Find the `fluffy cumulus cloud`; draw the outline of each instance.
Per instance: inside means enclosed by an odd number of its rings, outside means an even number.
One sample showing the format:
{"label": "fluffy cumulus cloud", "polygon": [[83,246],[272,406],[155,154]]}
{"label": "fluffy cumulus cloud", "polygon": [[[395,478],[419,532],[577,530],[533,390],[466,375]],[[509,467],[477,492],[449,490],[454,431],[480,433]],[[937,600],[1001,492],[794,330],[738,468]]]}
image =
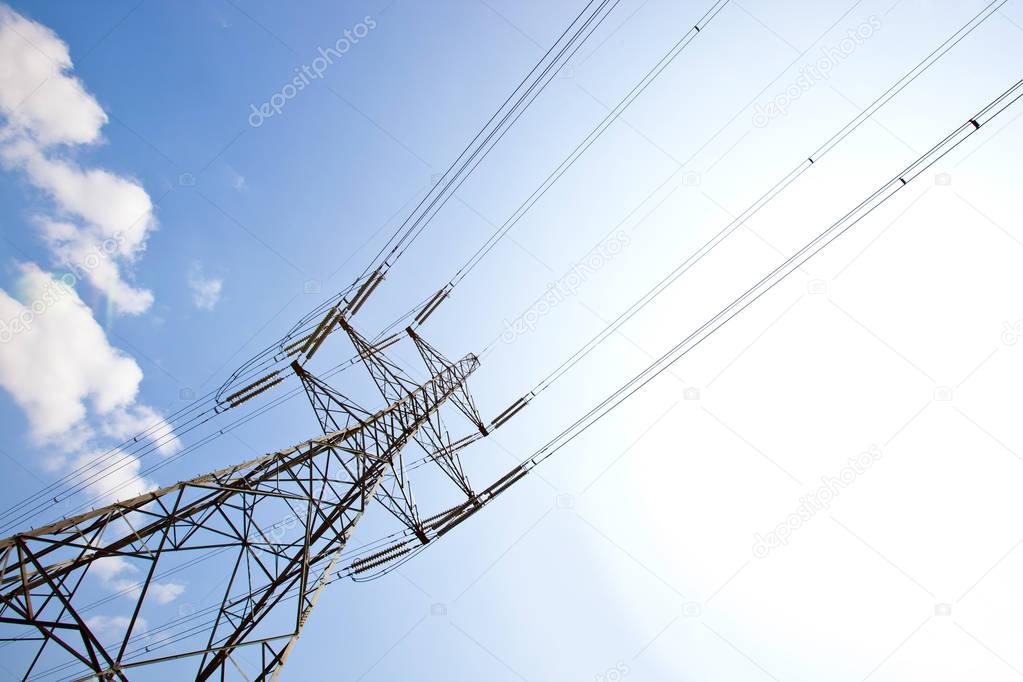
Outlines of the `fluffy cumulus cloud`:
{"label": "fluffy cumulus cloud", "polygon": [[156,483],[148,479],[141,473],[142,463],[137,457],[121,449],[111,450],[87,450],[67,461],[72,471],[72,481],[76,488],[84,489],[91,506],[108,504],[140,495],[158,487]]}
{"label": "fluffy cumulus cloud", "polygon": [[[0,292],[0,385],[26,414],[32,440],[49,453],[44,465],[54,472],[66,471],[94,502],[106,503],[151,490],[156,484],[146,477],[136,453],[99,444],[104,440],[124,440],[145,432],[140,441],[166,457],[182,449],[170,424],[155,410],[137,401],[143,373],[135,360],[113,346],[78,292],[84,284],[104,294],[118,313],[141,314],[152,306],[152,294],[131,284],[131,270],[156,225],[151,198],[138,182],[103,169],[86,167],[72,158],[77,146],[98,143],[108,116],[74,74],[68,46],[52,31],[0,4],[0,165],[24,178],[45,197],[45,204],[32,221],[42,242],[48,247],[57,276],[34,263],[19,264],[15,286]],[[128,565],[111,565],[104,583],[113,589],[133,581]],[[158,599],[171,600],[181,593],[181,586],[169,583],[157,586]],[[116,619],[97,622],[97,627],[117,628]]]}
{"label": "fluffy cumulus cloud", "polygon": [[12,129],[29,132],[43,144],[94,142],[98,138],[100,129],[107,121],[107,116],[78,80],[68,75],[73,66],[67,45],[51,30],[16,13],[8,7],[0,5],[0,85],[0,108],[8,119]]}
{"label": "fluffy cumulus cloud", "polygon": [[107,117],[95,99],[72,73],[73,66],[67,45],[49,29],[0,5],[0,149],[0,161],[6,168],[20,170],[28,182],[49,196],[55,216],[40,216],[36,222],[56,264],[105,294],[119,313],[138,315],[152,306],[153,294],[130,283],[128,270],[145,249],[147,237],[156,226],[151,198],[138,182],[101,169],[84,169],[68,156],[75,146],[99,142]]}
{"label": "fluffy cumulus cloud", "polygon": [[[131,621],[128,616],[119,616],[97,615],[85,619],[86,626],[104,643],[108,646],[115,644],[123,637]],[[149,628],[145,619],[140,617],[136,621],[132,633],[133,637],[139,636],[148,637]]]}
{"label": "fluffy cumulus cloud", "polygon": [[44,272],[35,264],[21,265],[21,276],[17,287],[21,301],[0,289],[0,371],[0,383],[26,413],[36,440],[45,442],[71,430],[84,421],[89,410],[102,417],[134,403],[143,374],[135,361],[110,345],[103,330],[72,287]]}
{"label": "fluffy cumulus cloud", "polygon": [[196,308],[207,311],[213,310],[220,299],[223,283],[222,279],[208,277],[204,274],[201,264],[195,263],[190,270],[188,276],[188,283],[192,296],[192,301]]}
{"label": "fluffy cumulus cloud", "polygon": [[[139,579],[141,572],[137,566],[120,557],[105,557],[95,561],[90,567],[90,575],[95,576],[104,588],[114,593],[132,597],[137,597],[141,590]],[[153,581],[148,588],[148,594],[159,604],[167,604],[178,598],[185,590],[185,586],[180,583]]]}
{"label": "fluffy cumulus cloud", "polygon": [[116,409],[106,416],[102,426],[104,435],[122,440],[144,433],[161,455],[167,456],[177,453],[182,449],[182,445],[173,430],[172,425],[168,422],[155,410],[145,405],[136,404],[129,407]]}
{"label": "fluffy cumulus cloud", "polygon": [[68,283],[45,272],[33,264],[22,265],[16,297],[0,288],[0,384],[25,412],[35,441],[41,445],[55,446],[51,467],[58,469],[70,466],[78,483],[88,488],[88,496],[105,503],[142,493],[156,485],[141,474],[141,460],[126,451],[109,452],[89,445],[99,435],[123,440],[142,431],[157,451],[166,457],[182,448],[170,424],[151,408],[136,401],[143,374],[136,361],[111,345],[87,306]]}

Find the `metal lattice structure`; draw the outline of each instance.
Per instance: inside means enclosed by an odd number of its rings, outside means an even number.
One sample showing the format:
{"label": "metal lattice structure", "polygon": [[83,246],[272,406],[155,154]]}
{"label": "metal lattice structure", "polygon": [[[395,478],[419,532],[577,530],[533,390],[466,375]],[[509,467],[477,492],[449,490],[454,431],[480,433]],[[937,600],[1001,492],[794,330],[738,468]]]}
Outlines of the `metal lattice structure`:
{"label": "metal lattice structure", "polygon": [[[471,491],[437,414],[444,403],[457,400],[461,410],[472,404],[464,382],[480,363],[474,355],[452,363],[435,354],[430,365],[433,373],[425,383],[413,384],[387,358],[375,353],[345,321],[344,325],[389,405],[372,414],[293,363],[325,434],[294,446],[0,541],[0,620],[7,639],[36,647],[24,678],[31,679],[44,653],[59,649],[67,663],[57,669],[89,672],[72,678],[128,680],[128,672],[143,666],[186,662],[173,678],[216,679],[274,679],[286,659],[325,584],[334,576],[339,557],[371,502],[376,498],[425,545],[427,523],[420,518],[402,462],[403,450],[410,441],[419,441],[467,490]],[[214,552],[230,558],[231,571],[219,602],[201,625],[202,644],[195,647],[195,638],[176,638],[171,646],[138,634],[152,601],[159,601],[157,571],[177,557]],[[103,638],[80,609],[78,592],[90,571],[103,575],[129,561],[141,566],[129,618],[117,638]],[[406,541],[404,553],[385,550],[355,561],[347,568],[354,573],[364,573],[413,549]],[[255,649],[260,657],[254,674],[232,658],[237,652]],[[277,531],[290,519],[298,532],[287,538]]]}
{"label": "metal lattice structure", "polygon": [[[371,341],[349,323],[385,278],[386,273],[418,232],[418,218],[373,270],[302,319],[284,338],[240,367],[211,398],[212,405],[189,421],[207,420],[241,406],[294,378],[294,392],[306,395],[323,434],[293,446],[0,540],[0,646],[19,645],[21,657],[2,651],[4,666],[24,664],[24,679],[127,680],[141,670],[156,670],[152,679],[276,679],[325,586],[337,578],[369,579],[390,571],[481,510],[820,251],[892,197],[998,115],[1023,98],[1023,80],[1014,85],[601,402],[487,487],[472,484],[459,453],[513,418],[575,362],[659,293],[661,284],[490,422],[483,421],[465,382],[480,364],[475,354],[452,363],[416,331],[449,295],[460,275]],[[339,368],[362,363],[383,403],[381,410],[366,409],[307,368],[328,338],[343,331],[356,354]],[[187,571],[207,579],[212,605],[168,620],[159,611],[178,596],[166,577]],[[374,505],[401,530],[352,551],[348,546],[356,528]],[[83,467],[64,499],[122,468],[131,457],[114,455]],[[433,508],[424,513],[413,492],[413,474],[426,466],[450,486],[447,498],[429,490]],[[429,375],[420,382],[383,352],[401,341],[411,342]],[[51,499],[51,487],[14,506],[13,519],[30,518]],[[126,616],[93,616],[90,610],[116,597],[128,604]],[[452,435],[441,412],[443,408],[472,426],[470,432]],[[114,594],[94,601],[88,593],[97,581]],[[159,448],[159,427],[135,438]],[[782,186],[804,170],[803,164],[781,182]],[[688,259],[669,278],[688,269]],[[151,614],[161,624],[149,629]]]}

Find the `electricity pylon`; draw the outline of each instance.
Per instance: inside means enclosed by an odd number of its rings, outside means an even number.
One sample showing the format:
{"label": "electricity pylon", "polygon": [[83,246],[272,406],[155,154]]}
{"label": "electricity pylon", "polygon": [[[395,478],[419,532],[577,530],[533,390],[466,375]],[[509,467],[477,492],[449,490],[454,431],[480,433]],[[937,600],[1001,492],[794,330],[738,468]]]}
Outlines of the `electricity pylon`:
{"label": "electricity pylon", "polygon": [[[429,379],[417,384],[350,326],[342,313],[331,311],[319,334],[344,328],[387,404],[372,414],[310,373],[296,360],[292,365],[324,430],[323,435],[273,453],[0,540],[0,622],[5,640],[33,647],[26,655],[25,680],[61,674],[74,679],[126,680],[144,666],[154,666],[155,679],[275,679],[325,585],[337,574],[339,556],[374,498],[405,526],[405,539],[348,564],[349,575],[365,574],[426,544],[439,528],[438,518],[423,519],[412,496],[402,452],[414,440],[454,483],[471,505],[476,496],[458,460],[458,450],[476,438],[475,434],[452,441],[439,418],[439,408],[449,402],[478,425],[479,437],[486,434],[465,384],[480,362],[473,354],[451,363],[411,330],[406,331],[430,370]],[[218,604],[178,619],[179,625],[148,631],[147,619],[163,602],[161,576],[190,569],[209,573],[208,565],[194,560],[217,553],[227,583]],[[80,592],[90,570],[99,579],[113,575],[136,576],[129,584],[115,583],[132,605],[116,624],[116,635],[103,635],[113,622],[90,617]],[[267,382],[256,382],[246,392],[257,394]],[[39,671],[45,650],[48,668]],[[308,358],[311,342],[303,347]]]}

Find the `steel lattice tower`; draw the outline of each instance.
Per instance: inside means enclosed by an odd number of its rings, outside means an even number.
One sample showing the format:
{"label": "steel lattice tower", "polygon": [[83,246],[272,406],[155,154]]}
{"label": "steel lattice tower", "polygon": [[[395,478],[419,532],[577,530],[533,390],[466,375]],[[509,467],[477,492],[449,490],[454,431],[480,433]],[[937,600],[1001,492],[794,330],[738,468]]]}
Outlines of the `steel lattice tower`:
{"label": "steel lattice tower", "polygon": [[[467,508],[476,508],[478,500],[458,460],[458,449],[486,433],[464,383],[480,363],[473,354],[451,363],[409,329],[407,333],[431,371],[428,380],[417,384],[352,328],[340,311],[332,310],[313,337],[316,349],[329,333],[344,328],[387,405],[371,414],[304,369],[298,359],[290,365],[304,388],[325,434],[288,448],[1,540],[0,545],[0,622],[6,639],[36,647],[24,679],[33,679],[45,650],[51,659],[58,648],[65,663],[56,669],[73,673],[69,679],[128,680],[130,672],[142,666],[174,665],[173,679],[275,679],[324,587],[337,573],[339,557],[367,508],[375,499],[407,528],[407,538],[348,564],[349,576],[369,572],[426,544],[451,517],[421,519],[402,460],[404,446],[416,441],[465,496]],[[194,637],[171,646],[137,636],[154,593],[160,568],[209,551],[229,557],[232,568],[218,605],[203,613],[198,632],[206,641],[197,647]],[[80,608],[79,590],[90,571],[110,561],[134,561],[139,579],[129,595],[134,602],[121,636],[102,639]],[[439,408],[449,402],[478,424],[480,434],[451,441],[440,419]],[[243,670],[232,654],[258,650],[258,671]],[[298,531],[286,539],[278,530],[289,519]],[[268,384],[257,382],[244,390],[254,396]],[[305,359],[316,350],[312,339],[304,344]]]}

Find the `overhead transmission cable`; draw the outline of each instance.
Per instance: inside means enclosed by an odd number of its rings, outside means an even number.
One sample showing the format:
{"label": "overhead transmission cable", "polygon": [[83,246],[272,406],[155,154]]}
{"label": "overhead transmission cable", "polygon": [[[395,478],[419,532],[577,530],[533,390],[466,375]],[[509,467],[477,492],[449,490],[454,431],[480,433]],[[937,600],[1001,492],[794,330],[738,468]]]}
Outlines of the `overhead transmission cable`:
{"label": "overhead transmission cable", "polygon": [[[804,173],[921,75],[1009,0],[996,0],[989,4],[885,91],[859,114],[814,151],[738,216],[625,311],[536,385],[522,400],[515,404],[520,408],[567,372],[663,291],[697,263],[732,233],[748,221]],[[716,6],[705,14],[704,26],[720,8]],[[409,465],[413,468],[428,461],[428,457]],[[412,309],[422,311],[424,303]],[[378,338],[394,327],[394,322]],[[495,343],[490,343],[481,355]],[[353,358],[348,364],[355,362],[358,358]],[[644,78],[648,86],[650,81]]]}
{"label": "overhead transmission cable", "polygon": [[[710,8],[633,88],[551,173],[536,191],[530,195],[502,227],[486,241],[454,275],[447,285],[433,295],[417,315],[414,326],[422,325],[463,278],[504,236],[522,217],[606,130],[628,107],[692,41],[730,0],[717,0]],[[380,261],[381,265],[367,279],[367,274],[374,266],[370,266],[359,276],[364,285],[357,288],[355,295],[349,303],[355,309],[360,308],[382,278],[381,272],[390,268],[418,236],[436,213],[461,186],[467,176],[458,177],[457,172],[445,186],[447,193],[433,198],[429,207],[429,216],[414,217],[419,209],[409,216],[387,244],[395,243],[388,255],[380,260],[386,246],[373,262]],[[335,303],[327,302],[304,318],[304,323],[330,310]],[[485,154],[471,166],[470,173],[485,156]],[[513,124],[521,115],[523,109],[514,115]],[[404,228],[406,235],[398,238]]]}
{"label": "overhead transmission cable", "polygon": [[451,293],[454,289],[507,234],[525,215],[586,152],[629,107],[693,41],[721,11],[730,0],[718,0],[705,13],[661,58],[578,144],[523,202],[501,226],[486,240],[454,274],[445,286],[439,290],[431,301],[416,318],[416,326],[421,325]]}
{"label": "overhead transmission cable", "polygon": [[[405,220],[371,264],[339,297],[351,292],[373,267],[381,254],[396,240],[401,244],[409,238],[410,231],[415,229],[419,235],[433,216],[490,151],[583,44],[621,0],[603,0],[587,15],[597,0],[589,0],[558,38],[520,82],[447,170],[435,186]],[[89,467],[103,461],[102,457],[123,454],[122,447],[136,443],[154,430],[164,428],[164,422],[158,422],[148,429],[70,472],[60,480],[48,485],[40,494],[48,494],[52,487],[81,474],[82,467]],[[185,414],[198,408],[193,404],[176,412],[174,416]],[[278,345],[274,344],[255,356],[255,360],[273,351]],[[199,402],[206,404],[209,398],[218,396],[221,391],[214,391]],[[298,325],[309,324],[315,313],[306,316]],[[321,312],[334,304],[328,301],[316,308]],[[0,520],[8,515],[15,506],[1,513]],[[428,217],[419,211],[426,205],[425,211],[432,211]],[[505,111],[517,93],[519,97],[509,109]],[[396,257],[389,256],[392,266]],[[249,373],[258,372],[258,367]]]}
{"label": "overhead transmission cable", "polygon": [[[522,217],[578,159],[606,130],[624,111],[678,56],[724,7],[730,0],[717,0],[692,28],[684,34],[662,58],[627,94],[572,152],[548,177],[541,186],[526,200],[506,223],[499,232],[491,236],[484,245],[480,247],[470,260],[455,273],[449,286],[453,288],[503,237]],[[458,171],[454,173],[445,187],[444,192],[451,188],[448,194],[440,193],[432,199],[427,210],[437,207],[430,215],[430,219],[464,181],[508,128],[504,129],[487,149],[480,155],[481,147],[470,154],[468,152],[498,114],[496,112],[487,124],[467,147],[445,175],[449,174],[463,157],[469,156],[465,163]],[[404,237],[396,238],[402,229],[410,230],[417,229],[417,236],[425,226],[422,215],[414,219],[416,214],[426,201],[427,196],[406,220],[392,238],[407,248],[411,241],[406,242]],[[513,124],[525,109],[550,81],[556,73],[556,69],[551,69],[558,60],[554,59],[542,72],[543,76],[550,75],[547,79],[511,120]],[[610,9],[603,13],[595,23],[594,18],[609,4],[605,0],[589,18],[581,25],[577,35],[590,24],[592,25],[586,34],[586,39],[606,17]],[[523,87],[527,77],[506,100],[505,105]],[[553,47],[529,74],[533,74],[547,58]],[[329,302],[318,307],[316,312],[321,312],[330,308]],[[308,326],[315,317],[312,313],[303,318]],[[479,157],[466,173],[467,163],[472,161],[478,154]],[[568,58],[572,56],[585,39],[577,43]],[[538,81],[525,90],[524,96],[537,86]],[[492,131],[485,139],[485,143],[489,143],[496,131]],[[366,274],[373,266],[369,266],[356,282],[363,280]],[[508,112],[501,122],[507,121],[512,112]],[[420,309],[420,314],[430,306],[428,303]],[[113,456],[123,453],[113,450],[109,453]],[[270,352],[276,346],[271,346],[262,353]],[[417,318],[418,323],[425,321],[425,317]],[[389,255],[385,260],[391,259],[391,266],[395,260]],[[258,374],[257,370],[251,370],[250,375]],[[355,289],[354,283],[348,290]],[[582,12],[573,24],[578,22]],[[130,462],[126,462],[121,466],[127,466]],[[0,519],[4,518],[4,514],[0,514]],[[65,478],[73,478],[72,474]],[[587,7],[593,4],[592,0]],[[392,252],[400,254],[392,249]]]}
{"label": "overhead transmission cable", "polygon": [[870,104],[827,140],[808,155],[769,189],[669,273],[572,355],[534,386],[530,393],[533,397],[544,391],[678,279],[696,265],[734,232],[747,223],[776,197],[874,115],[891,100],[917,79],[1005,4],[1009,0],[995,0],[982,9],[957,31],[882,93]]}
{"label": "overhead transmission cable", "polygon": [[1023,98],[1023,80],[1019,80],[886,183],[784,261],[677,344],[559,433],[520,464],[517,469],[525,474],[562,449],[712,335],[725,324],[776,286],[832,242],[883,205],[926,171]]}
{"label": "overhead transmission cable", "polygon": [[[774,288],[823,249],[886,203],[903,189],[1023,97],[1023,80],[1020,80],[848,212],[765,275],[761,279],[673,347],[559,433],[522,462],[505,477],[510,482],[483,499],[476,511],[495,499],[544,461],[561,450],[642,389],[735,317]],[[340,574],[329,582],[341,578]]]}
{"label": "overhead transmission cable", "polygon": [[[905,187],[962,144],[983,127],[1023,98],[1023,80],[1016,83],[1000,96],[880,188],[831,226],[812,240],[673,348],[563,431],[520,465],[521,470],[526,473],[557,452],[649,383],[728,322],[785,279],[832,242],[883,205]],[[485,501],[489,502],[511,485],[504,487]]]}
{"label": "overhead transmission cable", "polygon": [[515,94],[522,90],[529,77],[533,75],[573,26],[579,23],[586,9],[593,4],[592,0],[533,69],[475,137],[438,182],[441,190],[424,198],[413,212],[402,224],[360,276],[365,276],[375,268],[390,268],[416,239],[433,217],[458,189],[466,179],[535,99],[542,92],[561,69],[618,4],[621,0],[605,0],[579,26],[569,41],[540,73],[539,77],[519,95],[519,99],[501,118],[493,130],[489,131],[480,144],[476,144]]}
{"label": "overhead transmission cable", "polygon": [[[1009,0],[996,0],[991,2],[878,96],[875,100],[812,152],[709,240],[690,255],[571,355],[533,386],[533,388],[515,402],[494,421],[493,426],[499,426],[516,415],[541,393],[556,382],[664,291],[704,258],[730,235],[751,219],[813,166],[867,121],[1002,7]],[[414,468],[429,462],[430,457],[425,457],[409,465]],[[500,337],[496,338],[479,355],[484,356]]]}
{"label": "overhead transmission cable", "polygon": [[[823,249],[886,203],[912,182],[1023,98],[1023,78],[1014,84],[866,198],[799,249],[674,346],[570,424],[499,479],[474,500],[466,503],[460,513],[453,514],[448,522],[436,528],[431,544],[511,488],[534,469],[568,445],[658,377],[731,320],[778,285]],[[337,576],[355,577],[356,568],[351,566]]]}
{"label": "overhead transmission cable", "polygon": [[729,0],[719,0],[701,18],[626,95],[573,151],[570,155],[529,198],[516,212],[473,256],[454,276],[451,283],[452,288],[474,269],[478,264],[522,217],[578,159],[624,112],[657,78],[666,69],[725,6]]}
{"label": "overhead transmission cable", "polygon": [[[93,485],[120,472],[178,438],[210,422],[221,413],[210,407],[182,422],[158,423],[146,430],[80,465],[57,480],[4,511],[0,516],[0,521],[4,521],[1,532],[16,529],[32,518],[53,508],[51,503],[60,503],[74,495],[87,490]],[[255,410],[236,419],[221,428],[186,446],[180,451],[165,457],[157,464],[132,475],[129,481],[117,487],[122,488],[161,469],[303,393],[300,386]],[[358,363],[361,358],[354,356],[322,373],[323,378],[330,378]],[[405,322],[415,312],[414,308],[385,328],[382,335]],[[103,501],[98,497],[82,503],[70,511],[71,514]],[[212,392],[198,402],[209,405]],[[186,413],[197,408],[193,405],[178,412]]]}
{"label": "overhead transmission cable", "polygon": [[[296,328],[311,323],[346,302],[350,315],[358,311],[411,243],[421,233],[450,198],[503,137],[618,4],[621,0],[603,0],[587,15],[596,0],[590,0],[552,46],[523,79],[412,211],[398,227],[370,263],[349,287],[321,304],[303,318],[281,342],[282,346],[300,333]],[[274,350],[275,344],[248,362],[253,363]],[[235,384],[233,375],[220,390]]]}
{"label": "overhead transmission cable", "polygon": [[[520,207],[498,232],[491,236],[456,273],[448,285],[439,291],[420,309],[413,326],[421,326],[457,284],[503,237],[539,199],[575,162],[692,41],[723,8],[730,0],[717,0],[711,7],[634,87],[623,99],[576,147]],[[394,244],[387,256],[380,260],[387,244],[373,261],[381,263],[375,271],[370,264],[355,282],[363,282],[361,287],[350,286],[347,291],[356,293],[348,303],[356,310],[362,306],[382,279],[382,272],[393,265],[465,180],[508,129],[504,128],[470,168],[471,157],[444,185],[442,192],[432,197],[425,197],[394,234],[388,244]],[[331,310],[345,297],[341,296],[324,303],[304,318],[301,324],[308,324],[325,313],[324,323],[331,319]],[[417,215],[427,199],[431,199],[426,214]],[[509,126],[519,119],[525,107],[514,113]],[[607,17],[606,12],[594,25],[590,33]],[[282,344],[298,335],[294,331],[285,338]],[[223,387],[237,385],[231,378]],[[555,75],[556,70],[552,70],[544,85]],[[581,42],[573,48],[572,54],[581,46]],[[457,163],[457,159],[445,176],[449,174]],[[535,93],[525,106],[535,99]],[[371,269],[374,273],[366,277]]]}
{"label": "overhead transmission cable", "polygon": [[604,0],[587,14],[597,0],[590,0],[512,92],[400,225],[362,273],[345,289],[323,302],[299,321],[286,336],[242,365],[220,388],[218,398],[240,383],[238,375],[260,361],[271,366],[281,362],[274,351],[282,348],[292,339],[316,327],[317,320],[325,314],[329,317],[343,302],[350,316],[358,311],[411,243],[426,227],[437,213],[522,115],[618,4],[621,0]]}
{"label": "overhead transmission cable", "polygon": [[[1023,98],[1023,80],[1020,80],[868,197],[780,264],[701,326],[561,432],[519,465],[516,481],[567,445],[652,381],[736,316],[776,286],[840,236],[881,207],[910,183]],[[507,485],[482,502],[487,504],[512,486]],[[338,575],[328,581],[333,582],[342,576]],[[186,631],[184,637],[193,631]]]}

